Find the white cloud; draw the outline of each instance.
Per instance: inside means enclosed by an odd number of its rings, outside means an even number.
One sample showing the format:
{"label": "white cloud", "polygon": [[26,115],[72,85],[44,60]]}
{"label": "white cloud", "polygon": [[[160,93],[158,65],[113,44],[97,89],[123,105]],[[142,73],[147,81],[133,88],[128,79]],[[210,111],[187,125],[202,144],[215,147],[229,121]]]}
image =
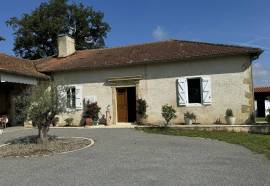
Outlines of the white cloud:
{"label": "white cloud", "polygon": [[158,26],[153,30],[152,35],[155,40],[163,40],[167,38],[167,32],[160,26]]}
{"label": "white cloud", "polygon": [[253,75],[255,86],[268,85],[270,85],[270,69],[268,69],[263,65],[258,63],[254,63],[256,64],[253,64]]}

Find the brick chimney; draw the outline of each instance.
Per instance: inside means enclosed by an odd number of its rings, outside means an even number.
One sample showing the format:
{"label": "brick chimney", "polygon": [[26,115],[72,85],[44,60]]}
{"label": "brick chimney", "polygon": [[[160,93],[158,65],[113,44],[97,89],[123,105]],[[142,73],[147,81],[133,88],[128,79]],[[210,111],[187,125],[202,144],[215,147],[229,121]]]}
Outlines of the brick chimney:
{"label": "brick chimney", "polygon": [[59,35],[57,40],[58,44],[58,57],[66,57],[75,53],[75,42],[73,38],[66,34],[61,34],[63,35]]}

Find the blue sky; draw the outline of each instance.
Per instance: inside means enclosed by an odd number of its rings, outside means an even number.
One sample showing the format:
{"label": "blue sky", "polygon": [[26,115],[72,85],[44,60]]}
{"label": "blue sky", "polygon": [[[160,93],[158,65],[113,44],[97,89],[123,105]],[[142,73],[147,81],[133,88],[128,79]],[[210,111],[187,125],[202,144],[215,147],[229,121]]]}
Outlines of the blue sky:
{"label": "blue sky", "polygon": [[[102,10],[105,14],[105,20],[111,25],[112,29],[106,40],[106,45],[109,47],[162,40],[171,38],[189,40],[194,40],[218,43],[245,45],[259,47],[265,50],[259,59],[254,62],[254,79],[255,85],[270,85],[270,13],[269,9],[270,5],[270,0],[206,0],[202,1],[194,0],[132,0],[83,0],[74,2],[82,2],[86,5],[92,6],[97,10]],[[12,51],[13,41],[12,30],[5,25],[5,21],[12,16],[20,16],[22,13],[29,12],[39,5],[42,0],[10,0],[1,2],[0,11],[0,35],[5,37],[6,41],[0,43],[0,52],[2,52],[14,55]]]}

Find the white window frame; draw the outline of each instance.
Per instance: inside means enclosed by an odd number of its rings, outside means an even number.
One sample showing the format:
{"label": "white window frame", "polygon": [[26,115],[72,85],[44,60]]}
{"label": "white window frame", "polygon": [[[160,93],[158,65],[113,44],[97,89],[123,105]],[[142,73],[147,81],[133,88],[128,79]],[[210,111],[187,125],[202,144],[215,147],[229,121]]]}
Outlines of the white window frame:
{"label": "white window frame", "polygon": [[212,104],[212,102],[208,104],[204,104],[203,97],[203,89],[202,85],[203,86],[202,82],[204,78],[210,78],[208,77],[212,78],[210,76],[206,75],[200,75],[202,76],[198,75],[200,76],[182,76],[179,78],[185,78],[186,80],[187,81],[189,80],[187,79],[200,79],[200,86],[201,90],[200,94],[201,98],[201,103],[189,103],[188,88],[188,82],[187,82],[186,83],[186,87],[187,85],[186,90],[186,103],[185,105],[181,105],[179,106],[190,107],[198,107],[210,105]]}
{"label": "white window frame", "polygon": [[[187,94],[186,92],[187,96],[187,105],[185,106],[192,107],[198,107],[203,106],[203,105],[202,101],[203,102],[202,98],[203,100],[202,89],[202,76],[187,76],[185,77],[187,81]],[[190,79],[200,79],[200,95],[201,103],[189,103],[189,99],[188,84],[188,80]]]}

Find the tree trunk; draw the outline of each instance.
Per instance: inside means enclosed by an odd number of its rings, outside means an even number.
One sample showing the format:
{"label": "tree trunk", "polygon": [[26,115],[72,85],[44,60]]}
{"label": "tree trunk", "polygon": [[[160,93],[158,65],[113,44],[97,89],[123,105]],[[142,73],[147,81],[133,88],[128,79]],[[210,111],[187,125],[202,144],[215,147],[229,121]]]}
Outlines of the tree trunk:
{"label": "tree trunk", "polygon": [[46,143],[48,140],[48,134],[47,136],[48,131],[48,127],[42,126],[43,127],[39,127],[39,136],[38,143]]}

